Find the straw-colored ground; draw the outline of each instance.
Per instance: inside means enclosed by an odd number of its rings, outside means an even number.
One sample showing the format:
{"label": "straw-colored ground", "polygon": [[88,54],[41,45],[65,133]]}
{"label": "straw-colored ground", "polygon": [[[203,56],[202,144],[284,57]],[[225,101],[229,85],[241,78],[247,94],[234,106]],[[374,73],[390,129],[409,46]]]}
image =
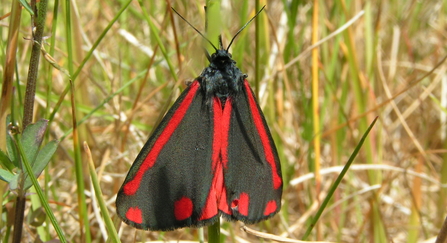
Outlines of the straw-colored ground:
{"label": "straw-colored ground", "polygon": [[[222,33],[225,47],[239,28],[263,5],[268,5],[256,20],[242,32],[230,49],[241,70],[246,73],[263,109],[280,155],[284,180],[283,205],[280,213],[267,222],[248,227],[277,236],[302,240],[335,180],[374,118],[378,119],[349,170],[337,188],[307,240],[341,242],[434,242],[446,215],[447,192],[441,183],[447,183],[446,128],[447,90],[446,63],[439,64],[446,55],[447,23],[447,6],[445,1],[361,1],[318,1],[317,12],[313,1],[255,1],[221,1],[220,8],[221,17],[214,15],[209,17],[210,26],[218,26],[211,35]],[[134,1],[121,13],[128,0],[114,1],[81,1],[69,1],[49,2],[44,37],[45,43],[40,62],[34,109],[34,120],[52,117],[48,140],[61,139],[59,148],[45,171],[38,179],[57,222],[68,242],[103,242],[113,235],[106,225],[93,190],[88,167],[88,158],[82,144],[85,140],[90,148],[105,203],[122,242],[133,242],[157,240],[196,241],[200,238],[198,229],[183,229],[165,233],[138,231],[120,222],[115,213],[115,197],[131,164],[159,119],[180,93],[208,64],[202,49],[204,40],[168,7],[173,7],[200,30],[204,30],[204,1],[139,1]],[[14,69],[14,115],[19,122],[23,117],[25,88],[30,61],[32,32],[29,13],[23,8],[18,24],[17,61],[8,67]],[[50,221],[37,222],[45,212],[33,188],[28,194],[23,229],[23,242],[47,241],[58,237]],[[0,61],[1,85],[5,90],[7,57],[8,35],[17,12],[11,14],[12,0],[0,3]],[[1,183],[3,212],[0,232],[1,242],[11,241],[13,229],[5,220],[14,212],[15,193],[9,191],[6,183]],[[223,222],[221,228],[223,242],[259,242],[258,238],[241,230],[239,222]],[[76,121],[84,119],[76,131],[79,140],[74,139],[71,91],[63,95],[70,83],[67,72],[73,77]],[[327,37],[324,41],[312,51],[312,44]],[[85,200],[77,195],[78,188],[85,193]],[[80,214],[83,207],[87,210],[87,215]],[[5,137],[0,137],[3,151]]]}

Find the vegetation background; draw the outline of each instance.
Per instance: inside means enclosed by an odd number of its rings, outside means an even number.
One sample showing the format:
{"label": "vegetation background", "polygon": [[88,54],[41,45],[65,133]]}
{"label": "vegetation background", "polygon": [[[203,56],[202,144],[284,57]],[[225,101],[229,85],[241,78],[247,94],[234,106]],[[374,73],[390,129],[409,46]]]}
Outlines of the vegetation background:
{"label": "vegetation background", "polygon": [[[447,64],[441,63],[446,55],[447,1],[388,0],[284,1],[170,1],[140,0],[63,1],[55,0],[48,3],[34,105],[33,120],[50,119],[46,140],[60,139],[57,152],[38,180],[47,200],[39,201],[34,188],[28,192],[23,227],[23,242],[49,241],[58,237],[42,206],[47,203],[68,242],[104,242],[113,237],[94,191],[87,161],[92,160],[106,206],[122,242],[159,240],[186,241],[198,240],[198,229],[183,229],[165,233],[138,231],[120,222],[115,213],[115,196],[131,164],[157,122],[179,94],[208,64],[202,49],[204,41],[196,32],[170,10],[171,5],[199,30],[205,30],[203,5],[217,5],[221,15],[209,15],[210,32],[221,33],[226,46],[236,31],[265,4],[265,11],[239,35],[230,51],[242,71],[248,74],[249,80],[258,97],[280,153],[285,184],[282,211],[269,221],[250,227],[273,235],[295,239],[302,239],[322,201],[372,120],[377,116],[378,120],[346,175],[307,239],[342,242],[433,242],[446,216],[447,160],[446,152]],[[32,30],[31,15],[24,9],[12,11],[15,0],[2,0],[0,7],[0,67],[2,90],[1,150],[5,145],[5,114],[12,112],[20,127],[24,114],[24,97],[30,63]],[[0,187],[2,197],[1,242],[10,242],[16,196],[3,181]],[[241,222],[223,222],[221,228],[223,242],[257,242],[259,238],[240,230]],[[16,61],[9,64],[7,47],[17,43]],[[6,83],[15,88],[7,101],[5,95]],[[18,32],[18,39],[7,39],[12,28]],[[331,37],[313,49],[312,44],[326,37]],[[91,156],[82,148],[85,140],[90,148]],[[13,83],[7,76],[7,68],[13,71]],[[355,16],[359,17],[351,24],[345,24]],[[74,88],[70,88],[70,79],[67,74],[71,75]],[[344,26],[344,31],[333,33]]]}

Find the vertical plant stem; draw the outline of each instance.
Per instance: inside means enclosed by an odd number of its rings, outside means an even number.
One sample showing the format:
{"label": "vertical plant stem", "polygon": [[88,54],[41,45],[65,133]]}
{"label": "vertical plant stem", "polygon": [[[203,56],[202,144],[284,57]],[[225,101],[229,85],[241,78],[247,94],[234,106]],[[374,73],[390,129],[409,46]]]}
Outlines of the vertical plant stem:
{"label": "vertical plant stem", "polygon": [[[86,200],[84,191],[85,189],[84,176],[84,172],[82,162],[78,131],[77,127],[76,118],[76,110],[74,96],[74,86],[72,81],[70,81],[71,89],[72,120],[73,124],[73,144],[74,158],[76,178],[77,187],[78,205],[79,205],[78,209],[79,221],[81,232],[81,238],[80,242],[91,242],[90,229],[87,212]],[[65,25],[66,30],[67,52],[68,70],[74,81],[75,78],[73,74],[74,72],[73,60],[75,57],[73,51],[72,21],[71,14],[71,0],[65,0],[66,27]]]}
{"label": "vertical plant stem", "polygon": [[[13,242],[15,243],[19,243],[21,242],[21,238],[23,225],[24,213],[25,209],[26,201],[24,190],[19,189],[19,194],[16,199],[15,212],[14,227],[13,238]],[[23,182],[22,185],[23,187]]]}
{"label": "vertical plant stem", "polygon": [[[423,196],[421,187],[422,181],[420,177],[415,177],[410,187],[412,191],[411,193],[413,200],[413,204],[411,208],[411,213],[409,219],[408,225],[408,229],[407,241],[408,243],[417,242],[420,237],[420,233],[424,231],[424,226],[422,223],[421,210],[422,200]],[[418,173],[422,173],[424,165],[422,155],[416,164],[415,171]],[[426,238],[429,236],[425,235],[423,236]]]}
{"label": "vertical plant stem", "polygon": [[66,16],[65,20],[66,36],[67,50],[67,54],[68,58],[67,59],[68,65],[67,65],[70,76],[71,75],[73,81],[76,77],[77,76],[73,75],[74,70],[73,63],[74,54],[73,56],[73,47],[72,32],[71,11],[71,5],[70,0],[66,0],[65,3],[65,12]]}
{"label": "vertical plant stem", "polygon": [[89,221],[87,213],[86,199],[84,191],[85,189],[83,170],[84,166],[82,162],[79,138],[77,126],[76,111],[74,96],[74,87],[71,81],[72,86],[72,90],[71,101],[72,106],[73,138],[73,143],[74,155],[77,186],[78,201],[79,209],[79,220],[81,231],[81,238],[80,242],[91,242],[90,228]]}
{"label": "vertical plant stem", "polygon": [[[320,189],[321,185],[320,164],[320,141],[321,137],[319,107],[319,77],[318,73],[319,59],[319,48],[314,48],[312,51],[312,106],[314,139],[313,138],[314,154],[313,167],[314,167],[316,190],[316,200],[319,200]],[[318,41],[318,32],[319,0],[314,0],[313,8],[312,29],[312,44],[316,44]],[[319,223],[316,228],[317,228],[317,240],[320,240],[319,232],[320,234]]]}
{"label": "vertical plant stem", "polygon": [[[53,4],[52,22],[52,26],[51,35],[49,42],[50,44],[50,48],[48,53],[52,56],[54,56],[56,43],[57,30],[59,15],[59,0],[55,0]],[[46,75],[46,85],[47,89],[46,96],[46,103],[49,104],[51,103],[51,94],[53,85],[52,78],[52,66],[47,64]],[[47,166],[44,173],[44,189],[45,197],[48,199],[51,189],[50,185],[51,177],[51,173],[49,173],[49,167]],[[46,221],[46,225],[45,230],[47,233],[47,235],[50,235],[50,222],[49,216]],[[47,105],[44,116],[46,119],[50,115],[52,106]],[[53,194],[55,196],[54,200],[57,201],[58,199],[57,195]],[[50,134],[48,132],[46,135],[48,140]]]}
{"label": "vertical plant stem", "polygon": [[218,216],[218,220],[213,224],[214,225],[208,226],[208,242],[211,243],[219,243],[220,241],[220,219]]}
{"label": "vertical plant stem", "polygon": [[[175,24],[173,12],[172,11],[168,11],[170,22],[171,20],[172,26],[172,30],[174,37],[174,41],[176,49],[177,55],[178,69],[181,73],[182,67],[182,60],[180,52],[180,48],[178,38],[177,29]],[[168,9],[172,8],[169,0],[165,0]],[[156,51],[158,48],[158,44],[154,49],[154,55],[152,56],[155,56]],[[151,62],[153,59],[152,57]]]}
{"label": "vertical plant stem", "polygon": [[24,104],[23,129],[32,122],[33,116],[34,99],[35,99],[36,86],[38,71],[40,57],[40,53],[42,42],[42,38],[45,25],[47,4],[49,2],[46,0],[41,0],[38,9],[38,13],[35,13],[36,18],[33,24],[36,28],[36,29],[33,35],[33,45],[30,60],[30,64],[28,74]]}
{"label": "vertical plant stem", "polygon": [[[255,81],[255,85],[254,92],[256,95],[256,97],[260,97],[259,94],[259,85],[261,77],[260,58],[260,35],[261,21],[258,17],[255,20]],[[256,0],[255,3],[255,8],[256,10],[260,9],[260,0]]]}

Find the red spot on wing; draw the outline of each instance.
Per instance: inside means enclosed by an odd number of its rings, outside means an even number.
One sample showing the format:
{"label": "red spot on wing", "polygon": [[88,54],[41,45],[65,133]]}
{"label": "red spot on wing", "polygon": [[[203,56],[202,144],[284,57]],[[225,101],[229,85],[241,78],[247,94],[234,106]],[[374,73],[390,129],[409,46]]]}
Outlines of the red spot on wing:
{"label": "red spot on wing", "polygon": [[188,93],[179,106],[159,137],[139,168],[133,179],[129,181],[124,185],[123,190],[124,194],[128,195],[132,195],[136,193],[140,185],[144,173],[154,165],[158,156],[165,145],[169,140],[171,136],[182,120],[194,98],[199,87],[198,81],[194,81],[191,85]]}
{"label": "red spot on wing", "polygon": [[182,198],[174,202],[174,213],[176,220],[184,220],[190,217],[191,217],[193,210],[193,204],[191,199],[187,197],[182,197]]}
{"label": "red spot on wing", "polygon": [[270,215],[270,214],[275,212],[277,210],[277,206],[276,201],[273,200],[268,202],[265,209],[264,214],[266,216]]}
{"label": "red spot on wing", "polygon": [[239,198],[234,199],[231,204],[232,211],[233,210],[237,210],[241,215],[248,216],[249,202],[249,196],[247,193],[243,192],[239,195]]}
{"label": "red spot on wing", "polygon": [[260,111],[257,105],[250,87],[247,80],[244,80],[244,84],[247,95],[255,126],[260,136],[262,144],[264,149],[265,157],[272,169],[272,177],[274,189],[279,189],[282,183],[282,180],[278,173],[273,152],[272,145],[270,144],[269,137],[267,133],[266,128],[263,123]]}
{"label": "red spot on wing", "polygon": [[125,217],[129,220],[134,222],[138,224],[141,224],[142,222],[142,210],[137,207],[131,208],[133,207],[129,208],[127,212],[126,213]]}

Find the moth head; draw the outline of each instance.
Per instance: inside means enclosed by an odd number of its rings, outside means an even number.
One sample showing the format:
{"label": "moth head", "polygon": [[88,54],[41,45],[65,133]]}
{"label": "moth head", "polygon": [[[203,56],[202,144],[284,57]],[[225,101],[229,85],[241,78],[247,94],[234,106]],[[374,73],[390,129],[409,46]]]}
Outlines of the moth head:
{"label": "moth head", "polygon": [[214,53],[212,54],[209,60],[209,61],[218,67],[224,67],[233,64],[234,62],[232,58],[232,56],[227,50],[223,49],[219,49]]}

